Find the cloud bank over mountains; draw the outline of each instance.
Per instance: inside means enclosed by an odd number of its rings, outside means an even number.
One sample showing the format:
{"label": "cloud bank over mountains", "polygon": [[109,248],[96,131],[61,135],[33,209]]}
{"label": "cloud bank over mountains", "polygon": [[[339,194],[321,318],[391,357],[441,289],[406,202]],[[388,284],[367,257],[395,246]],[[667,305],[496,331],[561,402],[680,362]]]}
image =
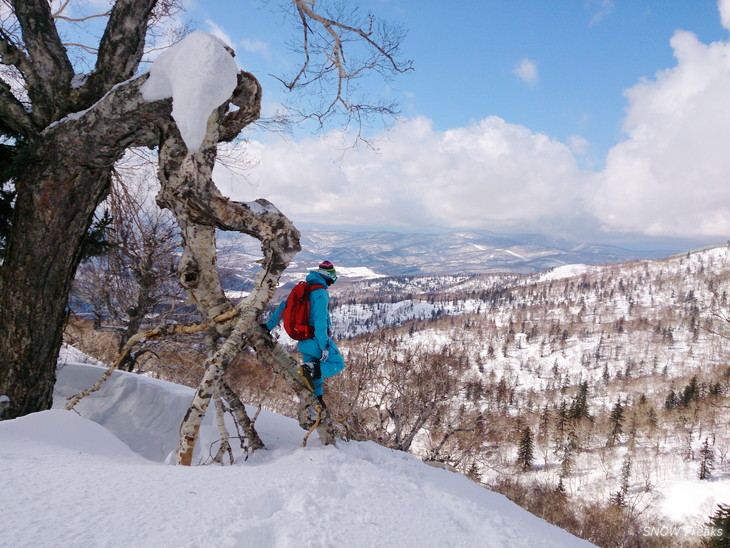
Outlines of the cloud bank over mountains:
{"label": "cloud bank over mountains", "polygon": [[[572,136],[568,144],[492,115],[463,127],[440,131],[426,116],[402,120],[377,144],[377,152],[366,146],[342,152],[343,135],[335,133],[296,142],[275,138],[244,144],[257,165],[243,174],[220,168],[215,174],[220,187],[235,199],[268,198],[295,222],[323,228],[341,226],[379,227],[404,230],[459,229],[530,232],[608,240],[617,235],[725,240],[730,234],[730,156],[727,145],[730,141],[730,41],[703,44],[694,34],[678,30],[670,41],[677,63],[626,90],[627,108],[623,123],[624,139],[608,151],[602,171],[590,171],[580,166],[580,154],[590,145],[580,136]],[[726,28],[730,26],[730,0],[719,2],[720,16]],[[458,90],[444,100],[459,101]]]}

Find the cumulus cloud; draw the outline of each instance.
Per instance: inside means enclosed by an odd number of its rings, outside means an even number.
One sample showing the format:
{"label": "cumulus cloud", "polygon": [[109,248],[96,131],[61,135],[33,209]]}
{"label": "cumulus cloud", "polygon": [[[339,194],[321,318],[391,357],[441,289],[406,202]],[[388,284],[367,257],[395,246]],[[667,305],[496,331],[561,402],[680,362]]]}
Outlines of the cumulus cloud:
{"label": "cumulus cloud", "polygon": [[512,71],[512,73],[525,83],[531,86],[533,86],[537,84],[539,80],[537,65],[535,62],[527,58],[523,58]]}
{"label": "cumulus cloud", "polygon": [[568,144],[573,153],[580,156],[587,154],[590,148],[590,144],[588,140],[581,136],[573,135],[568,138]]}
{"label": "cumulus cloud", "polygon": [[435,228],[534,231],[549,232],[573,221],[584,179],[568,146],[518,125],[510,124],[497,117],[490,117],[467,127],[438,132],[429,119],[421,117],[403,122],[394,129],[376,152],[367,147],[348,151],[342,159],[339,136],[333,133],[327,139],[298,142],[250,143],[250,151],[259,164],[247,174],[249,185],[232,183],[223,169],[215,176],[224,189],[230,188],[235,199],[249,200],[265,196],[295,221],[325,226],[341,225],[419,229]]}
{"label": "cumulus cloud", "polygon": [[726,237],[730,232],[730,155],[727,150],[730,134],[730,42],[717,42],[707,45],[700,42],[693,33],[679,31],[670,39],[677,61],[676,67],[658,73],[654,80],[646,80],[629,89],[626,94],[629,104],[624,124],[627,139],[613,148],[607,156],[605,170],[596,177],[591,207],[606,229],[665,236]]}
{"label": "cumulus cloud", "polygon": [[730,0],[718,0],[718,6],[720,14],[722,24],[724,28],[730,30]]}
{"label": "cumulus cloud", "polygon": [[[565,143],[493,116],[463,127],[440,131],[425,116],[401,121],[379,145],[379,154],[366,147],[342,153],[342,136],[334,132],[319,140],[251,142],[245,145],[257,166],[243,174],[218,168],[215,178],[223,190],[239,201],[267,197],[296,223],[322,227],[351,226],[399,228],[406,230],[433,229],[485,229],[501,232],[530,231],[590,239],[616,240],[623,234],[722,241],[730,237],[730,155],[727,151],[730,135],[730,42],[701,43],[694,34],[678,31],[670,41],[677,65],[635,85],[626,91],[625,139],[609,151],[603,172],[580,171],[577,161],[591,146],[582,136],[571,136]],[[537,66],[524,59],[521,78],[537,82]],[[730,0],[718,2],[725,26],[730,26]]]}

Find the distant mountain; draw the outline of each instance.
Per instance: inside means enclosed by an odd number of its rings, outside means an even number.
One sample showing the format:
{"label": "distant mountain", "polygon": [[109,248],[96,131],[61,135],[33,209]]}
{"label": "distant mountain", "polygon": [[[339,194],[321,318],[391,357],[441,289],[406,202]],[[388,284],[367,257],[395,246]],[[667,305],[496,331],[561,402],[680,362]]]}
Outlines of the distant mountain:
{"label": "distant mountain", "polygon": [[[574,242],[535,234],[498,234],[485,231],[461,232],[442,234],[405,234],[393,232],[348,232],[315,230],[302,233],[302,250],[296,257],[289,271],[300,275],[323,259],[328,259],[339,267],[364,267],[384,276],[459,273],[491,273],[496,272],[531,273],[567,264],[598,264],[622,262],[639,259],[662,258],[671,255],[671,251],[638,251],[607,245]],[[261,256],[259,244],[254,239],[241,240],[240,236],[221,235],[220,246],[227,247],[236,259],[238,273],[243,263],[247,263],[247,267]]]}

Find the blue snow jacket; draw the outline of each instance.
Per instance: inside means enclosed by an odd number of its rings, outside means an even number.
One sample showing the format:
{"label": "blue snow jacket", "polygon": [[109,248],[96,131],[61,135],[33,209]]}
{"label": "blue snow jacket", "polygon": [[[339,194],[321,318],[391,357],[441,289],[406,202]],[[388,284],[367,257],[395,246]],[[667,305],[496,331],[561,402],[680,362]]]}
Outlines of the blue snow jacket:
{"label": "blue snow jacket", "polygon": [[[304,362],[310,362],[320,359],[325,348],[329,351],[328,358],[320,363],[322,378],[315,380],[315,386],[314,395],[323,395],[323,379],[334,375],[342,371],[345,366],[344,359],[336,345],[329,335],[332,327],[329,311],[329,295],[326,289],[316,289],[310,292],[310,323],[314,328],[314,337],[297,343]],[[277,326],[282,317],[286,304],[286,298],[277,307],[272,315],[266,323],[267,328],[271,330]],[[307,283],[321,285],[327,288],[326,280],[318,271],[311,271],[306,278]]]}

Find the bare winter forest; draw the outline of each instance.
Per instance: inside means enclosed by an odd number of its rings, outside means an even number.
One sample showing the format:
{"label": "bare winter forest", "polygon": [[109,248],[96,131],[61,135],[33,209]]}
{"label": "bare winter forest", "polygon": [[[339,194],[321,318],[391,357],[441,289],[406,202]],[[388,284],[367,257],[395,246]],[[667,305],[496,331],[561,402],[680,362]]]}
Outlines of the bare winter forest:
{"label": "bare winter forest", "polygon": [[[663,259],[599,266],[572,265],[533,275],[484,275],[393,277],[333,285],[333,322],[349,367],[327,384],[325,395],[343,437],[369,439],[395,449],[408,451],[436,465],[453,468],[488,487],[504,493],[534,513],[602,546],[693,546],[715,506],[677,510],[677,490],[708,486],[708,493],[730,492],[730,319],[727,314],[730,285],[730,247],[717,247]],[[135,371],[194,386],[200,380],[205,347],[203,339],[182,339],[140,352]],[[245,402],[288,414],[294,411],[293,396],[253,354],[239,357],[227,373]],[[89,320],[71,319],[66,340],[98,358],[107,360],[117,349],[119,334],[92,332]],[[677,534],[661,535],[670,527],[679,527]]]}

